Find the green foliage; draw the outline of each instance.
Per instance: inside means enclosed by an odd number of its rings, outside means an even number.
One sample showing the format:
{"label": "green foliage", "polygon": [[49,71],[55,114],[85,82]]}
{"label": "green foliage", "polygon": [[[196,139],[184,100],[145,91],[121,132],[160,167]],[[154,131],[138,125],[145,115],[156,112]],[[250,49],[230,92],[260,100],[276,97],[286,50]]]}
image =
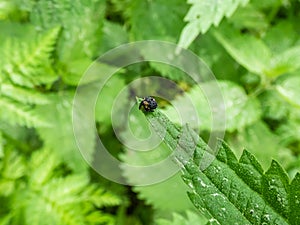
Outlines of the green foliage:
{"label": "green foliage", "polygon": [[172,220],[162,219],[158,219],[156,224],[159,225],[197,225],[207,224],[207,220],[198,214],[189,211],[186,212],[186,217],[183,216],[179,214],[175,214],[174,212]]}
{"label": "green foliage", "polygon": [[[138,193],[139,198],[144,199],[147,203],[152,205],[155,209],[173,212],[174,211],[183,211],[188,208],[194,208],[185,194],[188,189],[181,180],[180,173],[179,171],[169,178],[157,183],[144,186],[140,186],[134,187],[134,191]],[[137,151],[128,147],[125,152],[121,157],[123,161],[131,165],[145,166],[155,164],[165,159],[169,156],[170,152],[168,148],[165,144],[156,145],[158,146],[150,151],[145,147],[139,146],[140,151]],[[137,108],[135,108],[130,117],[130,125],[131,131],[128,130],[120,135],[124,140],[124,144],[127,146],[131,146],[129,135],[131,134],[138,135],[137,138],[147,138],[149,135],[154,133],[153,129],[142,129],[147,126],[147,122]],[[129,182],[134,183],[144,179],[144,174],[139,170],[133,168],[125,167],[123,170],[125,176]],[[144,146],[151,146],[158,141],[158,136],[152,135],[150,139],[144,141]],[[147,177],[157,177],[157,170],[152,170],[147,173]],[[169,192],[171,188],[173,192]]]}
{"label": "green foliage", "polygon": [[47,96],[33,89],[36,87],[42,85],[47,86],[57,79],[57,76],[54,71],[52,66],[53,60],[52,55],[54,50],[54,46],[58,37],[59,32],[59,28],[54,28],[42,36],[37,38],[37,41],[33,41],[29,40],[25,42],[20,38],[16,39],[11,37],[6,40],[3,44],[3,49],[2,56],[4,61],[0,68],[1,78],[1,87],[0,91],[1,95],[0,101],[3,106],[0,113],[1,118],[11,124],[24,125],[29,127],[40,126],[50,126],[47,122],[32,110],[34,105],[45,105],[48,101]]}
{"label": "green foliage", "polygon": [[253,73],[261,75],[265,74],[265,72],[270,64],[271,57],[271,53],[267,46],[259,39],[249,35],[241,35],[233,30],[229,28],[224,30],[224,35],[217,33],[215,35],[217,39],[234,59],[248,70]]}
{"label": "green foliage", "polygon": [[[51,121],[51,126],[47,127],[41,127],[37,128],[37,132],[44,141],[44,146],[50,149],[58,154],[70,168],[78,172],[87,170],[87,165],[83,159],[81,154],[78,149],[76,144],[76,140],[73,133],[72,116],[72,108],[73,92],[62,92],[55,95],[47,96],[50,101],[49,104],[36,107],[35,112],[42,116],[47,121]],[[93,131],[84,133],[85,146],[84,150],[88,153],[87,155],[91,156],[93,152],[94,144],[93,140],[94,140],[95,135]],[[59,142],[56,140],[60,140]]]}
{"label": "green foliage", "polygon": [[[270,164],[272,159],[281,160],[283,162],[287,160],[291,156],[289,151],[282,145],[275,134],[271,132],[264,122],[260,121],[239,131],[239,132],[231,136],[227,140],[238,155],[242,154],[244,147],[256,156],[256,157],[262,165],[264,169],[268,168]],[[265,144],[262,152],[261,147],[261,143]],[[273,155],[271,159],[270,156]]]}
{"label": "green foliage", "polygon": [[26,44],[22,43],[22,40],[8,39],[4,44],[3,56],[5,60],[3,65],[1,67],[1,73],[5,76],[5,80],[8,80],[15,84],[31,88],[39,85],[52,83],[57,77],[52,67],[53,60],[52,55],[60,29],[58,28],[54,28],[35,41],[28,41]]}
{"label": "green foliage", "polygon": [[63,169],[63,165],[59,157],[48,150],[40,150],[33,153],[29,160],[26,164],[24,158],[14,152],[8,151],[4,156],[3,163],[1,163],[1,197],[11,199],[7,202],[3,201],[2,208],[11,211],[11,216],[6,218],[8,224],[87,224],[97,224],[101,223],[114,224],[114,217],[108,214],[100,211],[95,211],[95,207],[99,208],[118,205],[121,203],[121,198],[111,192],[100,187],[96,184],[89,184],[89,178],[85,173],[62,176]]}
{"label": "green foliage", "polygon": [[[158,111],[151,114],[144,114],[157,133],[163,137],[162,128],[166,129],[167,133],[163,140],[170,148],[174,150],[174,143],[178,142],[180,136],[186,136],[179,146],[183,149],[174,158],[184,165],[183,176],[184,181],[191,187],[189,196],[194,205],[211,220],[218,224],[232,224],[236,223],[241,224],[298,224],[298,219],[291,216],[291,213],[299,216],[299,208],[294,211],[296,206],[295,202],[290,200],[290,195],[295,189],[294,184],[298,182],[299,172],[295,177],[291,184],[288,175],[276,161],[272,161],[270,168],[264,173],[262,167],[252,154],[245,150],[239,160],[237,160],[231,149],[224,142],[220,142],[216,157],[213,152],[195,132],[187,126],[179,131],[177,127],[163,114]],[[189,160],[184,156],[184,152],[193,152],[193,156]],[[196,144],[191,146],[190,140]],[[178,136],[178,132],[182,133]]]}
{"label": "green foliage", "polygon": [[[98,0],[94,1],[90,0],[88,1],[78,0],[74,1],[68,0],[59,1],[55,0],[51,2],[44,0],[35,3],[32,9],[32,13],[30,15],[30,19],[35,26],[40,29],[48,29],[58,25],[63,26],[64,31],[62,35],[63,36],[59,44],[58,53],[60,58],[64,63],[71,59],[80,58],[85,56],[94,57],[97,51],[97,48],[101,43],[98,35],[101,35],[102,31],[102,25],[105,7],[104,1]],[[75,58],[73,54],[75,54]]]}
{"label": "green foliage", "polygon": [[300,77],[295,74],[296,75],[286,77],[285,79],[279,81],[277,86],[276,87],[277,91],[281,94],[284,99],[291,104],[292,104],[299,108],[300,104],[300,99],[299,101],[300,93],[298,88],[300,84]]}
{"label": "green foliage", "polygon": [[[247,224],[263,223],[269,219],[275,224],[299,224],[300,118],[299,102],[300,42],[299,34],[300,4],[298,0],[230,0],[225,1],[193,0],[147,0],[0,0],[0,203],[0,224],[116,224],[120,225],[181,224],[222,224],[233,224],[239,218]],[[81,129],[81,133],[84,155],[89,161],[93,161],[96,140],[100,138],[110,154],[124,163],[118,171],[131,186],[118,185],[101,177],[93,171],[83,158],[77,146],[73,131],[72,116],[73,99],[80,80],[94,60],[102,54],[124,43],[141,40],[153,40],[168,41],[190,49],[205,62],[215,76],[224,101],[225,116],[212,119],[212,112],[218,111],[219,107],[213,108],[203,90],[215,93],[211,82],[196,84],[182,70],[157,62],[146,62],[130,65],[117,71],[106,83],[98,96],[94,111],[96,130]],[[172,158],[174,149],[184,152],[186,148],[192,148],[196,142],[191,138],[200,139],[194,155],[183,171],[187,186],[182,179],[180,169],[174,164],[178,171],[167,179],[162,169],[149,169],[146,174],[144,168]],[[221,142],[217,159],[205,170],[198,169],[199,155],[205,153],[205,145],[197,135],[207,141],[213,123],[227,125],[213,127],[224,132],[224,139],[232,148]],[[98,61],[93,64],[92,76],[78,88],[93,90],[97,82],[106,80],[105,74],[116,69],[114,61]],[[146,115],[153,125],[152,129],[134,102],[134,96],[157,96],[158,110]],[[167,50],[154,48],[149,51],[142,49],[139,53],[143,60],[153,53],[161,57],[169,57]],[[88,114],[76,115],[82,129],[87,126],[86,119]],[[169,86],[152,80],[153,76],[166,78],[171,81]],[[134,184],[160,177],[161,182],[140,186]],[[89,93],[85,96],[83,107],[87,107],[90,99]],[[164,113],[170,118],[156,123],[157,118],[165,118],[160,112]],[[197,212],[186,192],[201,210]],[[169,126],[165,137],[165,122]]]}
{"label": "green foliage", "polygon": [[237,8],[237,10],[233,13],[231,17],[228,18],[229,23],[233,23],[232,24],[235,28],[242,29],[249,29],[254,30],[259,32],[263,30],[266,30],[268,26],[268,22],[266,16],[263,12],[260,11],[249,2],[250,3],[242,7]]}
{"label": "green foliage", "polygon": [[248,0],[244,0],[222,1],[221,2],[215,1],[214,2],[207,0],[191,0],[187,2],[193,5],[191,7],[184,19],[188,24],[184,28],[181,34],[180,39],[178,44],[182,47],[187,48],[197,36],[201,33],[207,32],[209,28],[213,25],[218,26],[224,16],[229,17],[232,15],[239,5],[243,5],[247,4]]}
{"label": "green foliage", "polygon": [[73,0],[66,0],[60,1],[56,0],[52,1],[43,0],[35,3],[31,9],[30,20],[31,22],[37,29],[42,30],[49,29],[56,26],[61,26],[63,30],[61,37],[57,43],[57,57],[59,61],[57,64],[58,69],[62,74],[62,79],[67,83],[71,85],[76,85],[78,82],[82,74],[88,67],[94,57],[97,57],[101,48],[102,38],[103,19],[105,10],[105,2],[100,0],[95,1],[91,0],[87,1],[81,0],[71,1]]}
{"label": "green foliage", "polygon": [[[257,121],[260,116],[260,108],[259,103],[256,99],[246,95],[244,90],[239,86],[234,83],[226,81],[219,81],[218,84],[223,95],[226,114],[224,118],[212,118],[212,108],[205,95],[203,90],[213,88],[214,82],[209,82],[201,84],[200,87],[196,86],[187,93],[179,97],[172,102],[174,107],[168,107],[163,111],[175,122],[180,123],[180,121],[188,122],[194,129],[199,127],[195,119],[200,119],[200,129],[205,130],[210,130],[213,120],[218,121],[216,124],[222,124],[222,121],[225,121],[227,131],[233,131],[242,128]],[[191,118],[191,115],[197,113],[197,117]],[[222,126],[214,128],[217,130],[222,130]],[[177,110],[181,113],[180,118],[177,114]],[[191,100],[194,104],[190,104],[189,100]],[[195,111],[192,111],[194,107]]]}
{"label": "green foliage", "polygon": [[[183,18],[186,11],[187,7],[184,1],[180,0],[169,1],[159,0],[148,1],[130,0],[123,1],[121,0],[112,0],[116,10],[121,11],[126,19],[127,25],[130,26],[130,36],[133,41],[142,40],[146,40],[157,39],[174,42],[176,41],[181,29],[184,27]],[[146,30],[145,27],[145,21],[147,21]],[[172,13],[169,13],[170,9],[172,10]],[[164,16],[168,12],[168,16]]]}
{"label": "green foliage", "polygon": [[299,70],[299,47],[297,46],[286,49],[279,54],[273,55],[271,51],[268,47],[262,40],[250,35],[242,35],[238,33],[234,30],[225,26],[223,30],[222,29],[223,34],[216,32],[215,36],[233,58],[251,72],[262,76],[275,77],[286,73],[290,73]]}

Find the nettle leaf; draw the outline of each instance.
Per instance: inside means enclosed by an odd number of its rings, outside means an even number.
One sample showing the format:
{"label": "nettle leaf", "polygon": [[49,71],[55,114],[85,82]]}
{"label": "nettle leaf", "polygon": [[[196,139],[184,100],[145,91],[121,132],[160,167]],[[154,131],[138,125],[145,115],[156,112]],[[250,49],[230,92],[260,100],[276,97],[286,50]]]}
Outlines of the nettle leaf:
{"label": "nettle leaf", "polygon": [[216,38],[223,46],[227,51],[237,62],[243,66],[249,71],[253,73],[257,74],[261,76],[276,77],[283,74],[297,71],[300,67],[300,62],[299,58],[300,48],[299,46],[294,46],[288,49],[283,49],[281,53],[274,54],[264,41],[248,34],[241,34],[235,30],[224,24],[220,30],[214,32]]}
{"label": "nettle leaf", "polygon": [[[267,30],[265,35],[262,38],[264,41],[268,46],[274,53],[279,54],[284,51],[290,48],[295,44],[298,39],[298,35],[296,29],[293,24],[289,21],[288,21],[282,20],[284,21],[279,21],[278,23],[271,27]],[[262,3],[260,0],[259,2],[260,6]]]}
{"label": "nettle leaf", "polygon": [[224,17],[230,17],[239,6],[245,6],[248,2],[248,0],[231,0],[221,1],[199,0],[188,0],[188,3],[192,4],[191,8],[185,17],[184,20],[188,22],[182,31],[178,45],[186,49],[192,42],[199,34],[199,33],[203,33],[207,32],[209,28],[213,25],[218,26],[221,21]]}
{"label": "nettle leaf", "polygon": [[266,30],[269,25],[266,16],[262,12],[257,9],[251,4],[250,3],[243,7],[239,7],[234,13],[228,20],[229,23],[232,23],[235,28],[242,29],[248,29],[255,30],[261,33],[261,32]]}
{"label": "nettle leaf", "polygon": [[[291,184],[286,174],[277,162],[273,161],[269,170],[264,173],[261,166],[251,154],[245,151],[239,162],[228,145],[223,142],[219,142],[217,154],[215,156],[207,145],[193,130],[186,126],[185,134],[186,138],[193,141],[194,145],[189,142],[183,143],[180,146],[182,150],[174,158],[184,166],[183,173],[183,180],[190,186],[192,190],[189,194],[190,199],[197,208],[206,215],[206,217],[217,224],[239,224],[243,225],[248,224],[294,224],[299,223],[299,215],[300,210],[299,205],[299,172],[295,177]],[[151,113],[145,113],[146,118],[157,133],[163,138],[165,143],[174,151],[172,147],[174,142],[178,141],[178,134],[173,132],[179,129],[165,116],[157,109]],[[187,161],[182,154],[193,151],[193,156]],[[164,138],[164,133],[160,132],[165,127],[166,134],[173,138]],[[290,201],[291,194],[295,200]]]}
{"label": "nettle leaf", "polygon": [[296,75],[292,75],[282,78],[284,79],[280,79],[276,85],[276,89],[284,99],[286,99],[288,102],[297,107],[300,107],[300,91],[299,87],[300,83],[300,78],[298,74],[294,74]]}
{"label": "nettle leaf", "polygon": [[[236,134],[233,134],[227,138],[227,140],[237,155],[241,155],[245,148],[250,152],[255,155],[258,160],[265,170],[270,164],[272,158],[279,160],[281,151],[287,151],[283,147],[282,143],[280,143],[279,137],[273,133],[271,131],[266,124],[262,121],[258,121],[244,128],[239,130]],[[264,143],[263,152],[261,149],[261,143]]]}
{"label": "nettle leaf", "polygon": [[[132,0],[128,0],[127,3],[127,8],[125,8],[125,15],[130,26],[130,36],[132,40],[147,40],[156,39],[174,42],[178,39],[180,32],[184,25],[183,21],[184,13],[186,12],[187,6],[184,1],[180,0],[167,1],[161,0],[146,1]],[[117,1],[112,1],[116,4],[121,4]],[[144,13],[146,9],[147,13]],[[145,27],[145,23],[148,25]]]}
{"label": "nettle leaf", "polygon": [[[129,122],[128,127],[122,132],[120,132],[119,136],[126,147],[124,152],[120,157],[124,162],[134,167],[135,166],[146,167],[160,162],[167,159],[169,157],[170,151],[166,144],[160,140],[158,136],[154,133],[153,128],[145,129],[147,126],[147,121],[140,112],[137,107],[134,107],[131,112],[128,120]],[[188,187],[182,182],[179,171],[176,174],[155,184],[134,187],[133,189],[138,195],[140,199],[144,199],[146,203],[151,204],[156,209],[172,212],[177,211],[182,211],[193,207],[186,194]],[[129,183],[135,184],[142,180],[146,181],[150,178],[157,177],[164,173],[163,169],[158,172],[157,170],[148,170],[145,172],[141,172],[143,168],[137,169],[125,166],[127,167],[122,167],[123,171],[123,175]],[[173,192],[169,192],[172,188]]]}
{"label": "nettle leaf", "polygon": [[299,189],[300,183],[300,174],[298,173],[297,173],[294,179],[293,179],[289,188],[289,199],[290,207],[289,214],[289,218],[292,218],[291,223],[295,225],[300,223],[300,187]]}
{"label": "nettle leaf", "polygon": [[300,46],[295,46],[290,48],[275,55],[272,59],[270,63],[271,65],[270,71],[267,72],[267,75],[271,77],[275,77],[286,73],[291,73],[296,71],[300,69]]}
{"label": "nettle leaf", "polygon": [[289,184],[289,178],[288,176],[282,168],[277,162],[273,160],[271,166],[263,176],[263,183],[262,188],[264,197],[275,210],[286,218],[288,218],[289,206],[288,192]]}
{"label": "nettle leaf", "polygon": [[[223,95],[223,99],[216,99],[216,101],[220,101],[224,103],[225,109],[225,113],[224,118],[212,118],[212,109],[207,99],[203,90],[210,89],[210,87],[213,83],[206,83],[200,84],[200,88],[197,86],[193,88],[188,92],[171,102],[173,107],[168,107],[163,111],[175,122],[182,125],[180,121],[191,124],[191,127],[206,130],[210,130],[212,126],[212,120],[220,120],[220,123],[215,124],[223,124],[222,121],[226,121],[226,130],[231,131],[239,129],[256,121],[260,118],[260,106],[257,99],[247,96],[245,92],[241,87],[234,83],[229,81],[219,81],[218,84]],[[214,128],[218,130],[224,129],[221,127]],[[179,111],[180,115],[177,115]]]}
{"label": "nettle leaf", "polygon": [[120,45],[128,42],[128,34],[125,29],[124,27],[117,23],[115,23],[105,20],[103,24],[103,35],[102,40],[101,51],[104,52],[119,46]]}
{"label": "nettle leaf", "polygon": [[288,115],[289,110],[290,106],[289,105],[279,93],[275,90],[266,90],[260,95],[258,97],[260,101],[262,108],[263,113],[263,117],[267,119],[275,120],[279,121],[280,120],[284,120]]}
{"label": "nettle leaf", "polygon": [[189,48],[198,55],[207,65],[212,71],[218,80],[225,80],[238,81],[240,80],[241,68],[237,68],[234,60],[226,51],[223,47],[213,36],[213,32],[210,31],[202,35],[198,38],[195,41]]}
{"label": "nettle leaf", "polygon": [[298,108],[290,108],[290,111],[288,116],[284,122],[279,125],[276,130],[276,134],[280,137],[280,141],[283,145],[287,146],[300,141],[300,112]]}
{"label": "nettle leaf", "polygon": [[227,26],[223,26],[223,27],[214,33],[216,38],[223,46],[227,51],[237,62],[243,66],[249,71],[256,74],[260,75],[264,75],[267,69],[270,64],[270,61],[272,56],[270,50],[263,41],[250,35],[243,35],[232,29]]}

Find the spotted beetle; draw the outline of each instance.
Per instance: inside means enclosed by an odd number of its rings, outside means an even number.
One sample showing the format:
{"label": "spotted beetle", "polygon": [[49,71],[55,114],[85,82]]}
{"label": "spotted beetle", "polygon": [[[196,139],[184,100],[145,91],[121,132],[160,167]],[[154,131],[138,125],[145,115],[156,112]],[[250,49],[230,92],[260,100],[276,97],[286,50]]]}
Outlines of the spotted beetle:
{"label": "spotted beetle", "polygon": [[143,107],[146,112],[153,112],[155,108],[156,110],[157,106],[157,103],[155,99],[153,97],[149,96],[144,98],[143,99],[140,104],[139,107],[140,111],[142,107]]}

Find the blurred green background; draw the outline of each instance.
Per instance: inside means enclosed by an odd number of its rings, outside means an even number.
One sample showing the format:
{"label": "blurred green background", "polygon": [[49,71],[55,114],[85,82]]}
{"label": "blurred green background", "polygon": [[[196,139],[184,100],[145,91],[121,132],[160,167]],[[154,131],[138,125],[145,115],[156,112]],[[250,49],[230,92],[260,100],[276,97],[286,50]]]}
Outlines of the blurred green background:
{"label": "blurred green background", "polygon": [[[14,225],[27,224],[116,224],[120,225],[159,224],[206,224],[207,220],[197,212],[186,195],[188,188],[182,181],[179,173],[161,183],[143,187],[124,186],[105,179],[92,170],[79,153],[72,129],[72,102],[79,80],[84,72],[95,59],[107,51],[122,44],[142,40],[158,40],[172,42],[192,51],[206,63],[215,75],[223,94],[226,108],[226,125],[225,139],[239,157],[244,147],[254,154],[265,170],[275,158],[292,178],[300,167],[300,0],[245,0],[223,1],[199,0],[106,0],[0,0],[0,224]],[[187,99],[191,100],[197,108],[198,117],[204,122],[197,128],[203,138],[207,139],[210,129],[210,110],[203,95],[199,94],[195,85],[185,74],[177,69],[157,63],[144,62],[129,66],[119,71],[106,83],[95,110],[95,120],[98,134],[111,154],[127,163],[145,165],[165,159],[168,148],[163,144],[148,152],[133,151],[116,138],[116,131],[125,138],[131,132],[140,137],[147,137],[149,133],[148,125],[137,107],[133,107],[126,119],[121,111],[135,102],[135,97],[145,93],[155,96],[163,93],[172,97],[171,102],[158,98],[159,107],[173,122],[179,122],[172,105],[184,111]],[[166,89],[151,81],[148,76],[163,77],[172,80],[179,89],[172,86]],[[122,94],[122,101],[118,103],[116,127],[112,126],[111,112],[114,100],[123,89],[129,86]],[[93,153],[95,145],[95,135],[92,131],[84,134],[87,152]],[[123,168],[122,172],[126,180],[136,179],[137,173]],[[139,85],[129,85],[133,80],[144,78]],[[124,126],[120,121],[129,121],[129,126]]]}

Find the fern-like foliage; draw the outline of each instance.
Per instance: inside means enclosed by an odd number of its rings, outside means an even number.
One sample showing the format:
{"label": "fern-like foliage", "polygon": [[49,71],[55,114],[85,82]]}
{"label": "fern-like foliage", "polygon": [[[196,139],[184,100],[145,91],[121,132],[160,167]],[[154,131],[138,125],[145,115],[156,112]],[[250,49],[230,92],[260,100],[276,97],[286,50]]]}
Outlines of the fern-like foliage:
{"label": "fern-like foliage", "polygon": [[60,28],[57,27],[49,31],[36,41],[26,41],[24,44],[24,40],[18,40],[10,38],[4,45],[4,54],[5,60],[1,72],[4,76],[14,84],[31,88],[39,85],[52,83],[57,77],[52,67],[52,55],[58,36]]}
{"label": "fern-like foliage", "polygon": [[239,224],[243,225],[248,224],[276,224],[281,225],[288,224],[295,225],[300,223],[300,203],[299,199],[300,181],[300,173],[297,173],[294,179],[290,181],[288,175],[276,161],[273,161],[270,167],[265,173],[260,164],[251,153],[245,150],[238,161],[230,148],[224,142],[220,142],[216,155],[198,135],[198,134],[187,126],[180,128],[176,126],[163,114],[156,110],[155,112],[145,114],[150,123],[169,147],[175,151],[173,159],[183,165],[183,178],[186,183],[191,189],[189,196],[194,205],[214,224]]}
{"label": "fern-like foliage", "polygon": [[188,23],[182,31],[179,42],[178,44],[182,47],[187,48],[197,36],[201,33],[207,32],[209,28],[213,25],[217,26],[225,16],[230,17],[240,5],[246,5],[248,2],[248,0],[221,0],[223,1],[216,0],[210,1],[212,0],[188,0],[187,2],[192,5],[189,11],[185,17],[185,19]]}
{"label": "fern-like foliage", "polygon": [[1,120],[6,121],[10,124],[15,125],[24,125],[28,127],[32,127],[45,126],[50,125],[44,120],[32,111],[34,105],[39,104],[43,105],[49,102],[47,96],[37,91],[37,88],[42,86],[46,88],[52,84],[57,78],[57,76],[53,68],[53,53],[60,29],[61,28],[57,27],[50,30],[37,39],[29,40],[25,38],[7,38],[5,43],[3,45],[3,50],[1,54],[3,58],[3,63],[0,67],[1,80],[0,87],[0,100],[1,104],[0,115]]}
{"label": "fern-like foliage", "polygon": [[86,56],[91,57],[97,56],[99,48],[101,44],[102,25],[105,7],[105,1],[99,0],[54,0],[50,1],[46,0],[42,0],[36,2],[32,9],[30,16],[31,22],[39,29],[49,29],[56,26],[62,26],[63,29],[61,41],[59,42],[58,55],[61,61],[67,63],[67,60],[77,58],[81,58]]}
{"label": "fern-like foliage", "polygon": [[114,220],[113,216],[100,210],[107,206],[116,206],[121,204],[121,198],[112,192],[107,190],[96,184],[91,184],[87,174],[75,174],[63,175],[64,170],[63,165],[55,153],[48,150],[40,150],[33,153],[29,161],[25,164],[25,158],[21,155],[11,151],[6,151],[4,157],[0,162],[1,173],[0,194],[4,200],[0,207],[9,212],[9,216],[0,221],[4,224],[34,224],[68,224],[72,225],[93,224],[114,224]]}

